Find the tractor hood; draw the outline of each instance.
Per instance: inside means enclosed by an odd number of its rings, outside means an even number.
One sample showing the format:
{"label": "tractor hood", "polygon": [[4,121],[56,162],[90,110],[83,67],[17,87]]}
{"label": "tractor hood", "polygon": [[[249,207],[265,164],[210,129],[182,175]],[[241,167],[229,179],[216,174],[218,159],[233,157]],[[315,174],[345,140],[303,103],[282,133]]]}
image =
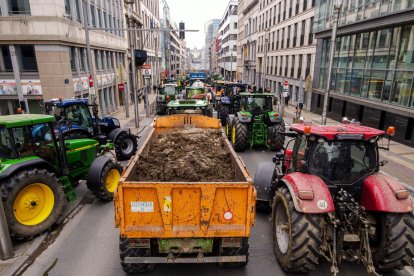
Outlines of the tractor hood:
{"label": "tractor hood", "polygon": [[184,100],[180,100],[170,101],[167,106],[167,107],[172,109],[177,108],[203,108],[208,106],[208,104],[206,100],[196,99],[188,99]]}

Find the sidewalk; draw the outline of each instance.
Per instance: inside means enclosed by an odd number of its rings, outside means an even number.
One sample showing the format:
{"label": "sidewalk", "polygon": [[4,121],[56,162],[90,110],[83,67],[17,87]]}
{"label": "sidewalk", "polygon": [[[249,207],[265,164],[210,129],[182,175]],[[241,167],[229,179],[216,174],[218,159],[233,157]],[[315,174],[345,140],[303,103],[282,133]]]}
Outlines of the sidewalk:
{"label": "sidewalk", "polygon": [[[35,256],[44,248],[48,246],[50,242],[49,239],[58,234],[60,227],[64,227],[64,224],[74,216],[78,211],[88,200],[90,193],[86,186],[87,185],[79,185],[76,189],[76,193],[78,198],[75,202],[65,205],[62,218],[61,219],[61,224],[53,228],[53,230],[35,238],[36,239],[25,241],[12,241],[13,245],[14,257],[8,260],[0,260],[0,275],[4,276],[15,275]],[[122,108],[114,113],[108,115],[116,118],[120,121],[121,127],[130,128],[133,134],[141,133],[153,120],[155,109],[156,95],[152,93],[148,95],[150,116],[146,118],[146,114],[143,101],[138,105],[140,114],[139,113],[140,124],[139,128],[135,128],[135,120],[134,105],[131,105],[129,109],[129,118],[126,118],[125,109]]]}
{"label": "sidewalk", "polygon": [[[143,99],[138,105],[139,115],[139,126],[138,130],[135,126],[135,117],[134,106],[132,103],[129,108],[129,118],[126,117],[125,107],[113,113],[108,115],[117,118],[120,122],[122,128],[130,128],[133,134],[137,134],[141,130],[141,126],[145,125],[143,121],[146,117],[146,112]],[[148,107],[150,110],[150,116],[147,118],[152,118],[155,114],[156,94],[150,93],[152,94],[148,94],[148,99],[149,103]]]}
{"label": "sidewalk", "polygon": [[[381,172],[382,171],[398,179],[405,184],[407,184],[414,192],[414,148],[402,144],[391,140],[390,147],[389,151],[384,150],[380,150],[380,160],[386,160],[390,162],[387,165],[381,168]],[[320,124],[322,119],[321,115],[313,113],[312,112],[303,110],[301,116],[307,121],[309,121],[315,124]],[[294,106],[290,105],[287,107],[285,107],[285,117],[287,118],[294,119],[296,110]],[[327,118],[327,125],[335,125],[340,124],[340,122]]]}

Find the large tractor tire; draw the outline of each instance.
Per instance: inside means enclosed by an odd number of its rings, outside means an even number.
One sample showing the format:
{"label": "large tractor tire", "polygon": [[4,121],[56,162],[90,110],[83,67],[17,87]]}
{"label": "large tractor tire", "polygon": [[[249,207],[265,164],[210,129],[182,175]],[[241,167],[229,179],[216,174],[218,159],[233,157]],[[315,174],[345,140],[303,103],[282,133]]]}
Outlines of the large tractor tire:
{"label": "large tractor tire", "polygon": [[153,270],[156,264],[132,263],[125,263],[124,261],[126,257],[151,257],[151,248],[141,248],[131,247],[129,243],[129,239],[120,237],[119,246],[120,253],[121,265],[124,271],[129,274],[135,274],[149,272]]}
{"label": "large tractor tire", "polygon": [[220,104],[218,107],[218,117],[221,121],[222,126],[224,126],[227,118],[230,112],[230,107],[227,105]]}
{"label": "large tractor tire", "polygon": [[221,247],[221,241],[220,239],[219,254],[221,256],[241,256],[245,255],[246,257],[246,261],[244,262],[235,262],[223,263],[219,263],[219,266],[224,267],[239,267],[246,266],[248,262],[249,252],[249,245],[248,238],[242,238],[242,242],[241,247],[234,248],[232,247]]}
{"label": "large tractor tire", "polygon": [[231,142],[234,149],[239,152],[243,151],[248,148],[249,142],[248,125],[240,122],[239,122],[238,118],[234,118],[232,125],[231,132]]}
{"label": "large tractor tire", "polygon": [[[128,160],[136,153],[138,145],[137,140],[137,138],[132,134],[127,131],[124,130],[118,134],[114,140],[114,146],[116,155],[118,160],[122,161],[124,160]],[[119,129],[117,129],[113,131],[117,131]],[[111,134],[108,136],[111,137]]]}
{"label": "large tractor tire", "polygon": [[117,189],[119,180],[122,172],[122,168],[120,164],[114,161],[106,156],[101,156],[94,160],[88,172],[87,181],[87,186],[89,190],[91,190],[96,197],[103,201],[112,201],[115,193]]}
{"label": "large tractor tire", "polygon": [[225,133],[227,137],[229,140],[230,142],[231,138],[231,133],[233,121],[233,118],[229,116],[226,119],[225,129]]}
{"label": "large tractor tire", "polygon": [[272,222],[274,238],[275,242],[274,247],[274,251],[277,259],[282,269],[287,272],[308,272],[314,270],[318,262],[321,243],[321,239],[323,231],[322,224],[322,219],[321,215],[300,213],[295,210],[291,194],[286,187],[281,187],[277,192],[274,200],[272,212]]}
{"label": "large tractor tire", "polygon": [[373,252],[373,259],[376,269],[380,271],[388,271],[396,269],[400,270],[404,268],[404,266],[411,266],[414,258],[414,215],[412,211],[411,213],[405,213],[401,214],[397,213],[385,213],[380,215],[379,233],[380,239],[379,245],[377,247],[378,249]]}
{"label": "large tractor tire", "polygon": [[272,126],[268,128],[268,142],[269,146],[272,151],[278,151],[284,149],[285,137],[285,136],[278,133],[279,132],[285,132],[285,125],[283,121],[282,123]]}
{"label": "large tractor tire", "polygon": [[64,196],[64,191],[61,183],[55,175],[44,169],[32,169],[30,170],[25,170],[13,176],[2,186],[1,193],[10,234],[13,237],[19,239],[29,239],[39,235],[51,228],[61,215],[63,206],[65,201]]}

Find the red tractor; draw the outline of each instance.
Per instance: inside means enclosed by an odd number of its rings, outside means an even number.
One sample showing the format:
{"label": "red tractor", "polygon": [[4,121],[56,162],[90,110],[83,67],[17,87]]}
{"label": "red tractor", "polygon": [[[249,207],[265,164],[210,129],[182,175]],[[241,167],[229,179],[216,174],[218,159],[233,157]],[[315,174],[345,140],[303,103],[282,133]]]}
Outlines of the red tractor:
{"label": "red tractor", "polygon": [[386,161],[379,161],[379,148],[388,149],[389,145],[385,147],[379,146],[379,141],[385,137],[391,138],[395,131],[392,126],[386,132],[347,121],[337,126],[318,126],[305,123],[293,124],[290,129],[293,133],[283,133],[293,139],[289,142],[294,142],[293,148],[277,153],[273,161],[260,163],[254,180],[257,191],[257,206],[272,213],[272,223],[274,238],[274,252],[282,269],[288,272],[306,272],[314,270],[322,258],[331,263],[331,272],[335,275],[338,271],[338,264],[342,261],[361,261],[366,267],[369,273],[399,269],[412,264],[414,256],[414,226],[413,203],[409,191],[395,179],[379,172],[380,167],[386,165]]}

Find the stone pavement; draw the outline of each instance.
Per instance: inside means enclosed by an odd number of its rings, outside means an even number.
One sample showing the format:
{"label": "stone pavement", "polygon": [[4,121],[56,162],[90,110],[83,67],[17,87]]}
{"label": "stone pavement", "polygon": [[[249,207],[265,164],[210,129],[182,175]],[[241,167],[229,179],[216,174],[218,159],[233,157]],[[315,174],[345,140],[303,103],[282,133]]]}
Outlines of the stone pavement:
{"label": "stone pavement", "polygon": [[[391,140],[390,147],[389,151],[384,150],[380,150],[380,160],[386,160],[390,162],[380,169],[382,171],[398,179],[405,184],[407,184],[414,192],[414,148]],[[315,124],[320,124],[322,119],[321,115],[313,113],[312,112],[303,110],[301,114],[305,121],[309,121]],[[293,119],[295,116],[296,111],[295,106],[289,105],[285,110],[285,117]],[[339,124],[339,122],[328,118],[327,121],[327,125],[332,125]],[[385,139],[384,140],[384,146],[386,146]]]}
{"label": "stone pavement", "polygon": [[[0,260],[0,275],[4,276],[15,275],[18,273],[31,258],[32,256],[36,256],[38,250],[43,247],[47,246],[48,243],[47,238],[48,234],[46,233],[32,240],[26,241],[12,241],[13,245],[14,257],[8,260]],[[146,118],[146,114],[143,101],[138,105],[140,124],[138,128],[135,127],[135,120],[134,105],[131,105],[129,111],[130,115],[128,119],[125,113],[125,109],[123,108],[109,115],[115,117],[120,121],[121,127],[127,128],[131,128],[131,133],[136,134],[141,133],[146,127],[152,123],[155,112],[156,95],[152,93],[148,95],[149,104],[148,107],[150,110],[150,116]],[[74,203],[66,204],[64,208],[64,215],[62,216],[63,224],[69,219],[77,213],[77,211],[83,203],[82,201],[89,193],[85,185],[79,185],[76,189],[78,199]],[[53,230],[52,234],[57,230]]]}

